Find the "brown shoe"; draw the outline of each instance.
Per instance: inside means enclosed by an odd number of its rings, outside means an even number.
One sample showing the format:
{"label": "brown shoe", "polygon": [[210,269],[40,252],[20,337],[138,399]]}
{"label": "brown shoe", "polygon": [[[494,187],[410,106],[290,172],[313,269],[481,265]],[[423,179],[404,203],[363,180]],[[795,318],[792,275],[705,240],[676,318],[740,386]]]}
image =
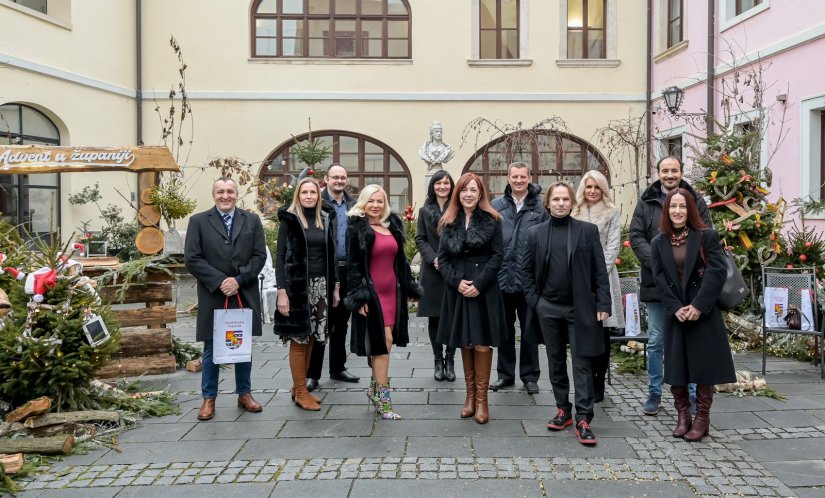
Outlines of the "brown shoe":
{"label": "brown shoe", "polygon": [[474,349],[461,348],[461,353],[465,379],[466,391],[465,401],[460,413],[462,418],[466,418],[471,417],[475,414],[476,400],[475,362],[474,357]]}
{"label": "brown shoe", "polygon": [[247,393],[239,395],[238,400],[238,406],[243,408],[247,411],[252,412],[262,412],[262,406],[252,397],[251,393]]}
{"label": "brown shoe", "polygon": [[300,344],[294,341],[290,341],[289,352],[289,364],[293,381],[293,388],[292,393],[294,396],[293,400],[296,405],[305,410],[314,411],[319,411],[321,407],[307,389],[306,384],[307,358],[306,351],[310,346],[307,344]]}
{"label": "brown shoe", "polygon": [[215,409],[215,398],[208,399],[208,398],[203,400],[202,405],[199,410],[197,417],[198,420],[205,421],[212,419],[214,417]]}
{"label": "brown shoe", "polygon": [[480,424],[486,424],[489,419],[488,396],[489,381],[491,370],[493,353],[491,348],[484,351],[474,350],[476,393],[476,406],[474,420]]}

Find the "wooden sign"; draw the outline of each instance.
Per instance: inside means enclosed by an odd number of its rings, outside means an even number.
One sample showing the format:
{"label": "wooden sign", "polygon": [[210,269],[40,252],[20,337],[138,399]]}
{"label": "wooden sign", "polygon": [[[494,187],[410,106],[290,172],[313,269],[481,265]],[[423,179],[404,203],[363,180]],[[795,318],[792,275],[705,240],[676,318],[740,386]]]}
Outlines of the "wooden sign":
{"label": "wooden sign", "polygon": [[179,171],[179,168],[168,148],[164,146],[87,147],[71,147],[32,145],[0,145],[0,174],[24,174],[96,171],[125,171],[136,172],[159,171]]}

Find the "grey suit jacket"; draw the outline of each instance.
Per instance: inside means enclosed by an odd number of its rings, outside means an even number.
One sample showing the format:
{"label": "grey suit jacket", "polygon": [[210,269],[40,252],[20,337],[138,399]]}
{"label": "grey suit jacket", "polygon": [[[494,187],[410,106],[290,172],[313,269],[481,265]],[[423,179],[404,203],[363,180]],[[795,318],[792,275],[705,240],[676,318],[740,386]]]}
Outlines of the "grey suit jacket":
{"label": "grey suit jacket", "polygon": [[[184,261],[187,269],[197,280],[198,310],[196,333],[196,341],[212,340],[213,310],[224,306],[226,297],[220,290],[221,283],[228,277],[240,277],[239,293],[244,307],[253,309],[253,335],[260,336],[262,332],[260,317],[260,297],[257,277],[266,262],[266,243],[262,224],[258,215],[236,208],[233,222],[231,238],[227,236],[221,216],[216,207],[190,217],[186,238]],[[238,308],[237,298],[233,296],[229,301],[229,308]]]}

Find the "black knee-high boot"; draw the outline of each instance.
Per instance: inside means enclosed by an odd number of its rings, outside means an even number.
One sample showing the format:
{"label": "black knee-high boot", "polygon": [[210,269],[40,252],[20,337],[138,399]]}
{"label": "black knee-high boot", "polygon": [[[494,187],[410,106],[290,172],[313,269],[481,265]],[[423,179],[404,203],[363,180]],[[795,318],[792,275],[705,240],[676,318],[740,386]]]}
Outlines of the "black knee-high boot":
{"label": "black knee-high boot", "polygon": [[428,332],[434,356],[434,380],[441,382],[445,380],[444,359],[442,352],[442,345],[437,342],[436,339],[439,323],[439,317],[429,317],[428,322]]}

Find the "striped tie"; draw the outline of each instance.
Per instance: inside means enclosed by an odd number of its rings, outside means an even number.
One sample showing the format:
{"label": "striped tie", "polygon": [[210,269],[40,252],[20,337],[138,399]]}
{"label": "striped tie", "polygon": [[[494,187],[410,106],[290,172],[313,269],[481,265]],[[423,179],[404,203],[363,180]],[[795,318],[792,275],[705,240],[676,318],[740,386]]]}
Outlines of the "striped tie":
{"label": "striped tie", "polygon": [[231,237],[232,220],[231,216],[229,214],[225,214],[222,216],[226,231],[227,237]]}

